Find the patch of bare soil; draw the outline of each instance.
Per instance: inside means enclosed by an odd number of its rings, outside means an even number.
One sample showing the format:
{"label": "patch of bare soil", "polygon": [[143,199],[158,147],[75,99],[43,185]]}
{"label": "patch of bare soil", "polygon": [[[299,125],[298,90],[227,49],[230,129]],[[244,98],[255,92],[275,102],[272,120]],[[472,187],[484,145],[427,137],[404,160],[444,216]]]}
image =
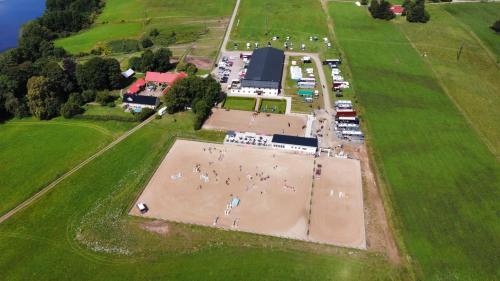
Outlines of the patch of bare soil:
{"label": "patch of bare soil", "polygon": [[207,58],[186,56],[188,57],[185,58],[185,62],[194,64],[197,68],[206,70],[210,70],[212,65],[212,60]]}
{"label": "patch of bare soil", "polygon": [[383,204],[383,200],[376,182],[375,175],[370,165],[370,161],[366,145],[358,145],[354,147],[345,147],[346,152],[352,153],[354,157],[360,160],[361,164],[363,180],[366,231],[367,245],[368,250],[386,253],[389,259],[393,262],[398,264],[402,261],[394,238],[393,233],[389,225],[387,215]]}
{"label": "patch of bare soil", "polygon": [[141,228],[147,231],[163,235],[165,235],[169,233],[169,226],[167,222],[166,221],[158,220],[152,220],[154,221],[149,221],[138,224]]}

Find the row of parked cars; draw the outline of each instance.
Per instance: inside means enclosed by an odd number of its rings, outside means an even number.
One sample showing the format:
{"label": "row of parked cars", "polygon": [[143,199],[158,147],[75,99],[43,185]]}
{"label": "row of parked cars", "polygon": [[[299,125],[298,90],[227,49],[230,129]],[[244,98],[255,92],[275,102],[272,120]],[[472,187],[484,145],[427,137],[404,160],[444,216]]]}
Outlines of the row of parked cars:
{"label": "row of parked cars", "polygon": [[233,66],[234,62],[229,60],[229,58],[225,56],[224,56],[218,65],[218,77],[220,78],[219,82],[222,83],[227,83],[230,75],[231,73],[231,67]]}

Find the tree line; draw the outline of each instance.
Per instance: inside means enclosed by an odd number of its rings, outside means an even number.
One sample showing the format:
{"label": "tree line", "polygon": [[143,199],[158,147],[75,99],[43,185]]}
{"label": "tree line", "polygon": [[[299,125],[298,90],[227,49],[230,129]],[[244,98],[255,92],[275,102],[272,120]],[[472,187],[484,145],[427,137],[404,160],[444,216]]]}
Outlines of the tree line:
{"label": "tree line", "polygon": [[[63,103],[67,102],[72,93],[80,91],[87,86],[82,87],[84,78],[84,68],[80,69],[63,48],[54,47],[53,40],[78,31],[90,25],[103,6],[104,1],[96,0],[46,0],[46,8],[42,16],[26,24],[22,27],[18,41],[18,47],[6,51],[0,55],[0,120],[16,116],[21,117],[32,114],[42,119],[50,118],[59,114]],[[118,77],[116,73],[121,74],[116,66],[118,62],[106,60],[106,87],[112,88],[116,86]]]}
{"label": "tree line", "polygon": [[[405,16],[408,22],[414,22],[425,23],[430,20],[430,15],[425,9],[425,0],[404,0],[402,6],[404,10],[403,11],[402,16]],[[379,19],[390,20],[395,18],[395,14],[391,9],[392,4],[388,1],[384,0],[372,0],[369,5],[368,9],[373,18]],[[368,1],[364,0],[362,4],[366,5]]]}

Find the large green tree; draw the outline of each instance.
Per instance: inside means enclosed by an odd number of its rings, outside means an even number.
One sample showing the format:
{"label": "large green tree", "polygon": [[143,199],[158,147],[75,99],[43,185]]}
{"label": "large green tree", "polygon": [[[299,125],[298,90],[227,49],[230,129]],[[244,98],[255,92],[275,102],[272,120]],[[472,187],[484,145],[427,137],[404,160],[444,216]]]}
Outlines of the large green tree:
{"label": "large green tree", "polygon": [[425,9],[425,1],[423,0],[417,0],[414,5],[411,5],[406,14],[406,18],[408,22],[414,22],[425,23],[430,20],[430,15]]}
{"label": "large green tree", "polygon": [[29,79],[27,85],[28,91],[27,96],[29,109],[31,114],[40,120],[49,119],[54,112],[50,112],[53,110],[48,103],[53,101],[50,97],[49,80],[42,76],[34,76]]}
{"label": "large green tree", "polygon": [[147,50],[139,57],[134,57],[129,60],[129,67],[137,71],[144,72],[148,71],[165,72],[173,69],[176,66],[169,61],[173,53],[167,48],[161,48],[153,52],[152,50]]}
{"label": "large green tree", "polygon": [[391,3],[385,0],[372,0],[370,4],[369,8],[368,8],[373,18],[389,20],[393,19],[395,16],[393,12],[391,10]]}
{"label": "large green tree", "polygon": [[206,78],[202,78],[194,76],[190,76],[187,78],[176,82],[164,97],[164,102],[170,114],[183,110],[188,107],[191,107],[196,116],[195,129],[200,129],[203,123],[211,113],[211,109],[215,104],[223,98],[220,85],[217,81],[210,76]]}
{"label": "large green tree", "polygon": [[85,63],[76,67],[76,78],[80,87],[83,89],[98,90],[112,89],[116,89],[120,87],[121,83],[121,72],[119,63],[114,59],[106,59],[99,57],[94,57]]}

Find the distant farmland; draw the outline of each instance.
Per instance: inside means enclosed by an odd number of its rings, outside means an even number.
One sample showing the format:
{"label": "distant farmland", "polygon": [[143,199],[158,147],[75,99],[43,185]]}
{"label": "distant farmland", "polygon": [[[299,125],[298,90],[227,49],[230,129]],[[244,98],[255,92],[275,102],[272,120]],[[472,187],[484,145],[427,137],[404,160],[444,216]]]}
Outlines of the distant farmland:
{"label": "distant farmland", "polygon": [[[401,30],[413,28],[424,29],[426,25],[406,26],[406,22],[396,23],[373,20],[365,10],[350,3],[330,2],[330,9],[335,25],[337,38],[351,67],[356,95],[363,109],[363,117],[369,133],[368,139],[381,175],[385,182],[394,206],[394,215],[406,249],[411,257],[418,277],[423,280],[498,280],[498,250],[500,246],[498,211],[498,200],[500,196],[499,163],[440,86],[432,71]],[[436,18],[429,23],[428,28],[433,29],[432,21],[440,22],[438,11],[431,9]],[[448,25],[442,22],[438,28]],[[432,45],[432,37],[426,41]]]}
{"label": "distant farmland", "polygon": [[171,45],[171,40],[175,39],[175,44],[185,44],[197,41],[196,47],[182,46],[173,48],[174,55],[180,55],[189,50],[189,55],[211,58],[219,46],[227,24],[227,18],[231,13],[234,7],[235,0],[206,1],[196,0],[181,1],[165,0],[150,0],[146,1],[134,0],[107,0],[105,8],[90,28],[72,36],[57,40],[54,45],[62,47],[74,54],[82,52],[89,52],[93,49],[115,40],[126,39],[139,39],[149,34],[152,29],[156,28],[160,33],[159,38],[155,39],[159,46]]}
{"label": "distant farmland", "polygon": [[[474,4],[465,4],[451,5],[458,8],[453,8],[449,5],[429,5],[428,9],[432,15],[432,20],[424,25],[397,24],[415,47],[422,57],[430,66],[441,85],[465,114],[471,124],[481,135],[495,155],[500,158],[500,94],[500,66],[495,60],[493,53],[497,51],[500,56],[500,36],[496,34],[489,28],[494,20],[492,16],[495,11],[500,19],[500,3],[490,5]],[[462,11],[462,6],[467,8],[467,16],[460,14],[455,17],[448,13],[450,9]],[[470,29],[460,21],[475,23]],[[457,52],[463,43],[463,47],[459,60],[457,60]],[[471,30],[478,33],[481,37],[474,35]],[[443,26],[446,26],[446,32],[443,32]],[[481,39],[486,39],[485,43],[481,42]]]}
{"label": "distant farmland", "polygon": [[[262,46],[266,46],[269,41],[275,47],[284,49],[283,45],[287,36],[290,36],[290,41],[294,46],[294,50],[300,50],[300,44],[306,43],[306,51],[327,51],[322,37],[329,37],[325,13],[322,10],[320,1],[314,0],[292,0],[284,1],[262,0],[241,0],[241,2],[235,25],[232,30],[231,39],[228,44],[227,49],[233,49],[233,43],[238,43],[240,49],[246,49],[246,42],[258,43]],[[315,42],[309,41],[310,36],[317,36],[319,41]],[[279,40],[275,41],[271,40],[273,36],[278,36]]]}

